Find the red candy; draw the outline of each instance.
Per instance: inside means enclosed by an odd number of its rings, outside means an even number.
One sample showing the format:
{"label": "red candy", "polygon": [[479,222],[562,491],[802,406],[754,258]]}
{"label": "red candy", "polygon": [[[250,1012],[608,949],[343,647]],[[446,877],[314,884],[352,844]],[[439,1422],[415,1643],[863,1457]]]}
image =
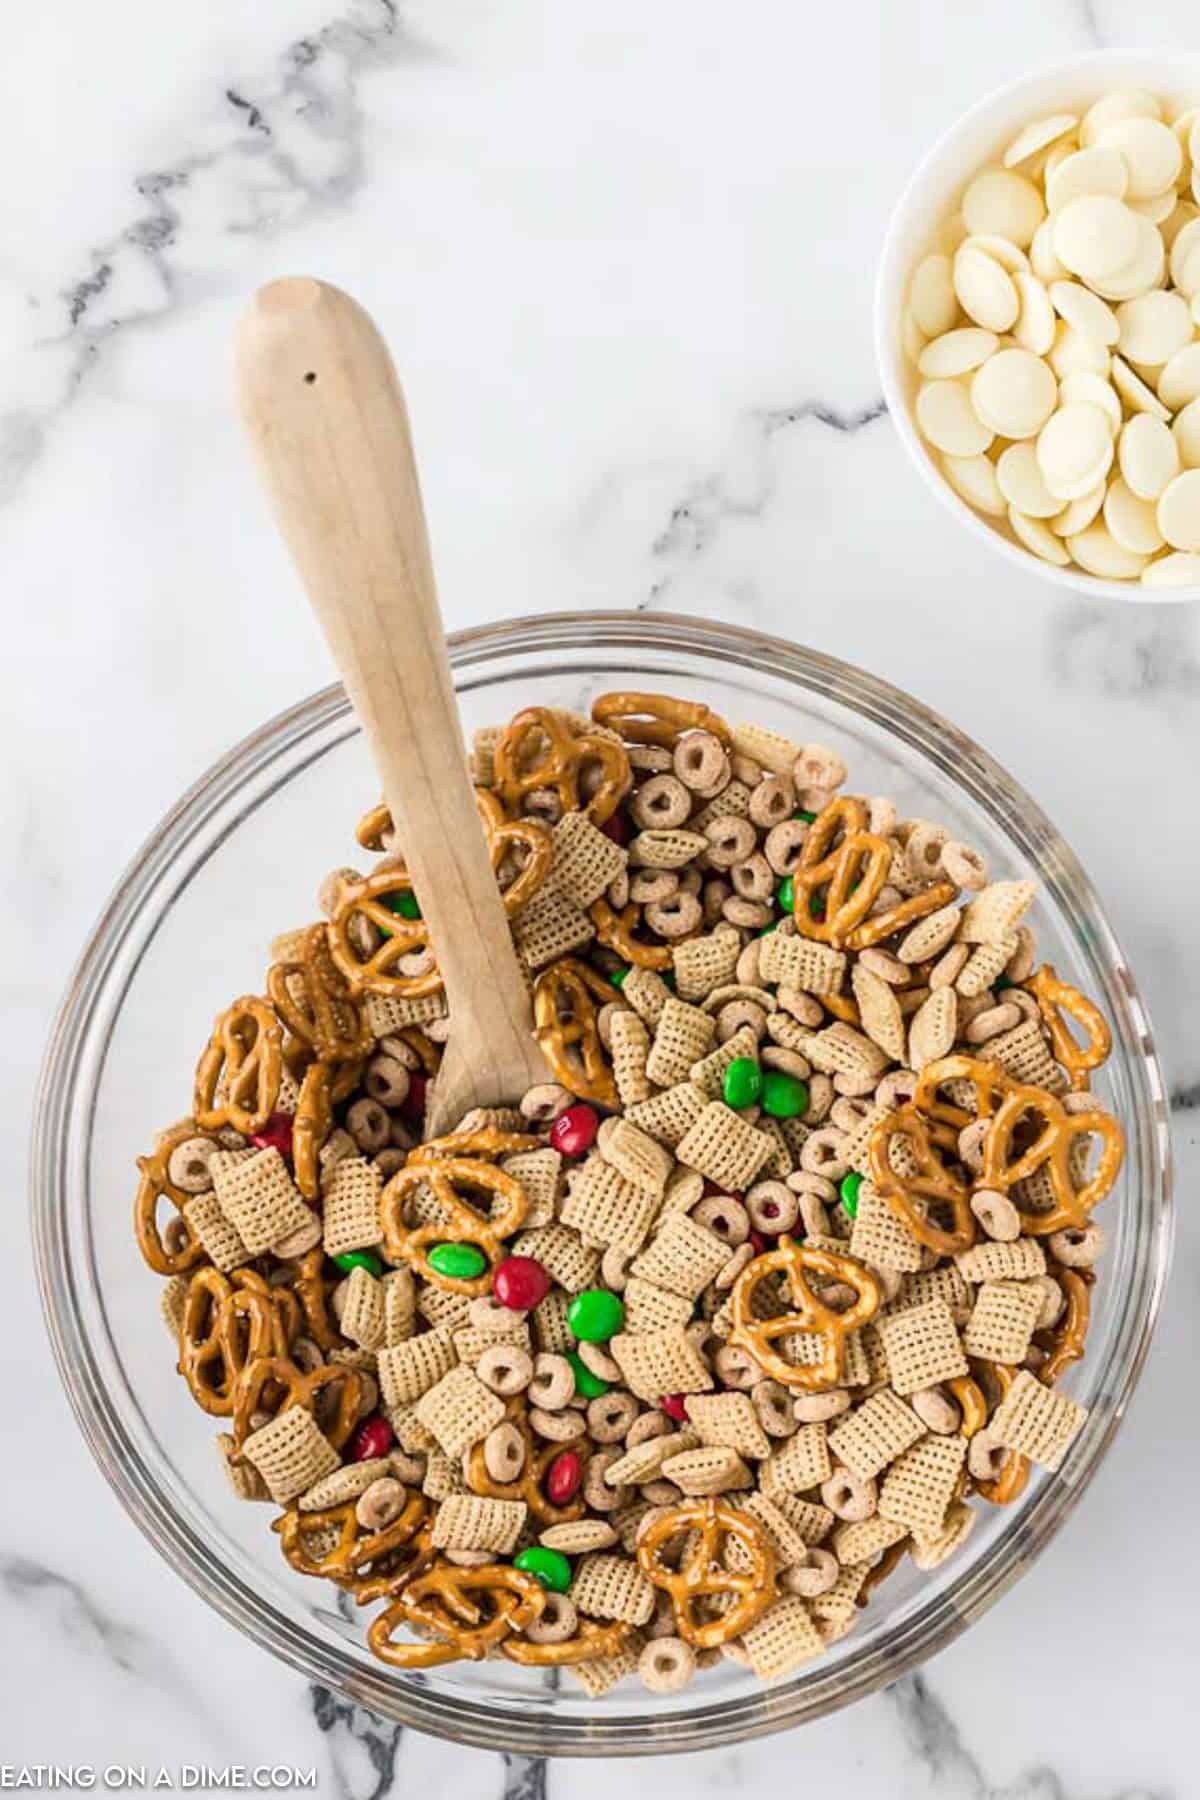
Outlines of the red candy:
{"label": "red candy", "polygon": [[685,1423],[688,1419],[686,1408],[686,1397],[681,1393],[662,1396],[658,1403],[662,1411],[678,1422]]}
{"label": "red candy", "polygon": [[494,1271],[492,1289],[494,1298],[502,1305],[514,1311],[529,1311],[539,1305],[549,1292],[552,1284],[550,1275],[539,1261],[527,1255],[512,1255],[502,1261]]}
{"label": "red candy", "polygon": [[581,1457],[574,1451],[566,1450],[559,1454],[550,1464],[545,1477],[545,1494],[553,1505],[563,1505],[570,1501],[578,1490],[582,1480],[583,1468]]}
{"label": "red candy", "polygon": [[600,828],[603,834],[622,847],[628,844],[632,832],[628,816],[618,808]]}
{"label": "red candy", "polygon": [[426,1108],[426,1098],[428,1077],[420,1071],[410,1073],[408,1093],[400,1108],[401,1117],[409,1123],[418,1124],[423,1120]]}
{"label": "red candy", "polygon": [[379,1415],[371,1415],[360,1424],[351,1438],[348,1449],[349,1460],[357,1462],[375,1459],[387,1455],[394,1443],[394,1433],[386,1419]]}
{"label": "red candy", "polygon": [[752,1228],[749,1233],[749,1240],[754,1250],[756,1255],[764,1254],[769,1247],[766,1237],[758,1231]]}
{"label": "red candy", "polygon": [[598,1115],[591,1106],[581,1103],[569,1107],[555,1119],[549,1134],[551,1145],[564,1156],[575,1158],[583,1156],[593,1145],[597,1136],[599,1124]]}
{"label": "red candy", "polygon": [[285,1158],[290,1159],[292,1155],[293,1129],[293,1115],[287,1112],[277,1111],[270,1115],[262,1131],[251,1136],[251,1143],[258,1149],[275,1148]]}

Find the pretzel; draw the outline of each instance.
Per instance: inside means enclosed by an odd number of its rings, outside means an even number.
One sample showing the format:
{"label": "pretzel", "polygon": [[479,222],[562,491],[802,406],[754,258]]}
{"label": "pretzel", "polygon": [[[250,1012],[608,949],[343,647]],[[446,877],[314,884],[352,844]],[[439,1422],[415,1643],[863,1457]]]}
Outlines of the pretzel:
{"label": "pretzel", "polygon": [[[412,894],[412,880],[402,868],[383,868],[356,882],[347,882],[340,890],[336,907],[326,927],[333,961],[353,988],[385,996],[414,998],[441,991],[443,978],[435,966],[412,976],[396,969],[402,958],[430,947],[427,923],[422,918],[408,919],[390,910],[382,901],[389,894]],[[372,927],[383,938],[378,948],[368,954],[360,954],[351,937],[351,929],[356,919]]]}
{"label": "pretzel", "polygon": [[[869,1136],[868,1151],[871,1183],[917,1242],[947,1258],[971,1249],[976,1239],[978,1224],[970,1208],[970,1187],[943,1162],[942,1152],[953,1148],[955,1138],[949,1128],[935,1121],[931,1127],[913,1100],[880,1119]],[[891,1146],[899,1138],[917,1166],[916,1174],[897,1175],[890,1158]],[[948,1208],[953,1222],[949,1229],[938,1225],[918,1202],[933,1202]]]}
{"label": "pretzel", "polygon": [[597,972],[578,960],[567,958],[547,969],[537,980],[534,990],[535,1034],[551,1075],[573,1094],[614,1110],[619,1105],[615,1077],[604,1056],[597,1024],[597,1001],[607,1005],[614,992]]}
{"label": "pretzel", "polygon": [[969,1377],[957,1377],[949,1380],[946,1385],[961,1409],[960,1434],[968,1440],[984,1427],[988,1417],[986,1400],[979,1385]]}
{"label": "pretzel", "polygon": [[845,941],[847,948],[858,951],[871,947],[953,901],[959,890],[952,884],[944,881],[904,899],[880,913],[867,917],[849,933]]}
{"label": "pretzel", "polygon": [[433,1076],[439,1068],[443,1054],[441,1046],[434,1043],[419,1026],[412,1025],[401,1028],[395,1035],[405,1042],[418,1056],[422,1069],[427,1076]]}
{"label": "pretzel", "polygon": [[427,1140],[408,1153],[408,1167],[415,1163],[465,1155],[491,1160],[544,1145],[544,1140],[532,1134],[501,1131],[491,1127],[485,1127],[475,1131],[457,1132]]}
{"label": "pretzel", "polygon": [[[928,1063],[918,1076],[911,1104],[928,1118],[960,1130],[977,1118],[990,1116],[1003,1096],[1011,1090],[1013,1084],[1000,1065],[962,1054],[956,1054]],[[973,1086],[977,1109],[973,1112],[943,1097],[939,1090],[951,1081],[967,1081]]]}
{"label": "pretzel", "polygon": [[[144,1260],[154,1272],[166,1276],[186,1274],[206,1259],[205,1248],[182,1213],[190,1196],[172,1182],[169,1173],[169,1159],[177,1146],[198,1135],[193,1120],[185,1119],[159,1138],[150,1154],[137,1159],[140,1181],[135,1195],[134,1212],[135,1235]],[[165,1198],[174,1207],[181,1240],[177,1248],[168,1248],[159,1229],[157,1219],[159,1204]]]}
{"label": "pretzel", "polygon": [[885,1549],[874,1564],[870,1567],[854,1600],[857,1609],[865,1608],[872,1594],[895,1570],[911,1545],[907,1535]]}
{"label": "pretzel", "polygon": [[619,955],[630,965],[658,970],[670,967],[673,959],[671,948],[667,945],[646,943],[634,934],[642,918],[642,908],[631,902],[618,912],[601,896],[588,909],[599,943]]}
{"label": "pretzel", "polygon": [[1037,1371],[1038,1378],[1045,1386],[1053,1386],[1069,1366],[1083,1357],[1090,1321],[1090,1281],[1080,1272],[1052,1264],[1047,1271],[1065,1297],[1066,1304],[1062,1315],[1055,1325],[1034,1335],[1034,1342],[1047,1352],[1046,1360]]}
{"label": "pretzel", "polygon": [[[233,1410],[233,1433],[239,1448],[252,1429],[251,1421],[260,1408],[277,1414],[295,1405],[303,1406],[310,1414],[315,1414],[317,1400],[327,1389],[337,1393],[337,1410],[332,1422],[320,1424],[323,1433],[335,1449],[342,1449],[358,1420],[363,1390],[362,1373],[345,1363],[321,1364],[308,1374],[285,1356],[271,1355],[248,1360],[240,1372],[235,1386]],[[265,1393],[272,1386],[282,1391],[282,1400],[272,1407],[264,1405]]]}
{"label": "pretzel", "polygon": [[[509,820],[499,797],[492,790],[478,786],[474,789],[476,802],[487,840],[492,867],[497,876],[507,855],[516,849],[525,852],[525,861],[516,878],[503,890],[506,905],[510,915],[521,908],[542,885],[553,861],[553,839],[549,830],[538,820],[528,817]],[[393,832],[393,817],[384,801],[361,818],[356,831],[358,842],[369,851],[380,852],[385,848],[384,838]]]}
{"label": "pretzel", "polygon": [[[481,1496],[525,1503],[531,1518],[542,1528],[574,1521],[582,1517],[586,1509],[582,1494],[560,1506],[551,1502],[545,1494],[542,1483],[549,1466],[565,1447],[555,1440],[536,1448],[524,1395],[519,1395],[507,1402],[505,1418],[515,1426],[525,1441],[525,1456],[520,1475],[511,1482],[495,1481],[487,1469],[483,1441],[476,1442],[467,1453],[464,1462],[465,1477],[471,1490]],[[569,1447],[586,1462],[591,1450],[583,1440],[573,1440]]]}
{"label": "pretzel", "polygon": [[[545,1591],[535,1576],[501,1563],[466,1570],[442,1561],[407,1582],[397,1599],[372,1622],[367,1635],[370,1648],[381,1660],[400,1668],[426,1668],[461,1659],[481,1660],[514,1631],[524,1631],[545,1609]],[[406,1624],[434,1632],[440,1642],[394,1643],[391,1634]]]}
{"label": "pretzel", "polygon": [[691,702],[651,693],[615,691],[598,697],[593,703],[591,711],[595,722],[617,731],[626,743],[672,749],[686,731],[707,730],[728,750],[732,747],[732,734],[726,721],[701,702]]}
{"label": "pretzel", "polygon": [[[1053,966],[1046,964],[1025,984],[1036,1000],[1042,1017],[1050,1033],[1052,1050],[1056,1060],[1069,1073],[1072,1089],[1079,1091],[1088,1088],[1090,1072],[1104,1064],[1112,1049],[1111,1029],[1099,1009],[1074,986],[1058,978]],[[1084,1030],[1087,1041],[1081,1046],[1062,1017],[1064,1012]]]}
{"label": "pretzel", "polygon": [[293,1171],[297,1186],[303,1197],[313,1202],[320,1195],[320,1172],[319,1153],[333,1126],[332,1068],[328,1063],[317,1061],[310,1064],[304,1073],[293,1119],[292,1136]]}
{"label": "pretzel", "polygon": [[625,1646],[632,1632],[631,1625],[620,1621],[604,1623],[580,1617],[576,1634],[570,1638],[553,1642],[536,1642],[520,1637],[509,1637],[501,1645],[502,1655],[523,1666],[538,1667],[558,1667],[617,1655]]}
{"label": "pretzel", "polygon": [[[629,758],[621,744],[609,737],[586,732],[574,733],[559,712],[534,706],[521,711],[500,734],[494,749],[495,787],[509,811],[518,815],[527,796],[538,790],[551,790],[557,797],[563,813],[579,807],[593,824],[602,825],[615,811],[631,782]],[[580,790],[580,770],[586,764],[599,764],[601,780],[587,799]]]}
{"label": "pretzel", "polygon": [[[330,1578],[342,1586],[353,1585],[366,1567],[409,1545],[427,1518],[428,1506],[423,1493],[408,1494],[402,1512],[388,1526],[372,1531],[359,1522],[354,1499],[318,1511],[302,1512],[295,1504],[274,1522],[285,1558],[294,1569],[306,1575]],[[320,1550],[310,1546],[310,1539],[320,1537],[332,1526],[339,1536],[331,1548]]]}
{"label": "pretzel", "polygon": [[323,1248],[319,1245],[299,1258],[294,1285],[294,1292],[303,1314],[307,1334],[324,1353],[344,1342],[329,1314],[329,1300],[340,1279],[325,1276],[325,1258]]}
{"label": "pretzel", "polygon": [[[1013,1083],[1001,1101],[984,1140],[979,1186],[1006,1191],[1044,1167],[1057,1205],[1043,1213],[1017,1209],[1023,1234],[1044,1237],[1063,1228],[1084,1226],[1093,1207],[1111,1190],[1123,1161],[1124,1135],[1119,1123],[1111,1114],[1095,1109],[1069,1113],[1055,1097],[1044,1090]],[[1095,1174],[1076,1189],[1069,1165],[1075,1138],[1094,1134],[1101,1139],[1102,1148]],[[1014,1139],[1017,1129],[1028,1122],[1030,1115],[1042,1118],[1044,1126],[1031,1147],[1014,1155]]]}
{"label": "pretzel", "polygon": [[326,926],[318,923],[307,931],[297,958],[272,964],[267,977],[267,990],[278,1017],[307,1052],[324,1061],[343,1061],[367,1056],[374,1042],[370,1027],[342,972],[332,960]]}
{"label": "pretzel", "polygon": [[[892,849],[885,839],[866,830],[867,811],[863,801],[850,795],[832,799],[809,827],[801,849],[799,863],[793,875],[793,907],[797,933],[840,949],[854,928],[862,922],[881,891],[892,863]],[[812,902],[824,892],[819,918],[813,915]],[[840,829],[845,834],[834,848],[834,838]]]}
{"label": "pretzel", "polygon": [[300,1302],[290,1286],[284,1285],[282,1281],[273,1282],[254,1268],[247,1265],[235,1269],[229,1278],[237,1290],[247,1290],[268,1299],[278,1316],[285,1354],[287,1349],[299,1334],[303,1316]]}
{"label": "pretzel", "polygon": [[249,1286],[237,1286],[213,1267],[198,1269],[189,1283],[180,1338],[180,1369],[196,1402],[212,1416],[227,1416],[233,1412],[236,1381],[246,1363],[267,1356],[285,1356],[287,1344],[284,1324],[267,1293]]}
{"label": "pretzel", "polygon": [[[671,1596],[678,1634],[697,1649],[717,1648],[741,1634],[758,1619],[775,1598],[775,1556],[767,1536],[757,1520],[719,1498],[709,1497],[670,1507],[649,1525],[638,1542],[637,1562],[648,1579]],[[698,1620],[693,1611],[695,1600],[716,1595],[736,1595],[728,1609],[714,1619]],[[681,1531],[689,1533],[679,1570],[666,1568],[659,1557],[662,1547]],[[731,1571],[722,1565],[723,1539],[733,1538],[750,1563],[748,1572]]]}
{"label": "pretzel", "polygon": [[277,1103],[282,1067],[282,1034],[279,1022],[265,1000],[245,995],[220,1014],[196,1070],[193,1109],[197,1125],[208,1131],[230,1126],[247,1136],[262,1131]]}
{"label": "pretzel", "polygon": [[[1020,1453],[1010,1449],[997,1476],[989,1481],[973,1481],[974,1490],[988,1503],[999,1506],[1011,1504],[1020,1496],[1028,1482],[1031,1471],[1029,1459]],[[971,1359],[973,1369],[992,1378],[999,1389],[1001,1398],[1006,1394],[1018,1371],[1005,1365]]]}
{"label": "pretzel", "polygon": [[[446,1291],[471,1296],[482,1295],[490,1290],[492,1272],[506,1253],[502,1241],[519,1229],[529,1205],[525,1189],[516,1177],[475,1157],[450,1156],[409,1163],[390,1178],[382,1193],[380,1205],[384,1249],[391,1263],[406,1262],[429,1283]],[[476,1277],[457,1277],[442,1275],[430,1265],[426,1247],[445,1242],[461,1242],[476,1245],[487,1258],[487,1269]],[[422,1187],[431,1191],[442,1216],[438,1222],[410,1228],[404,1224],[404,1204]],[[488,1216],[483,1216],[458,1196],[458,1187],[481,1191],[499,1206]]]}
{"label": "pretzel", "polygon": [[[734,1283],[731,1299],[732,1326],[727,1342],[750,1355],[765,1375],[807,1393],[822,1392],[842,1385],[846,1373],[846,1338],[876,1315],[884,1294],[876,1277],[866,1266],[843,1254],[812,1248],[784,1238],[776,1249],[761,1254],[746,1265]],[[761,1282],[777,1273],[784,1273],[796,1312],[764,1320],[754,1317],[754,1295]],[[772,1348],[773,1341],[794,1332],[818,1334],[825,1340],[825,1354],[819,1364],[792,1364]],[[806,1278],[808,1272],[852,1286],[858,1298],[845,1312],[834,1311],[815,1296]]]}
{"label": "pretzel", "polygon": [[345,1579],[339,1584],[352,1593],[356,1605],[364,1606],[383,1599],[393,1600],[414,1576],[425,1573],[434,1562],[436,1554],[432,1545],[432,1516],[428,1515],[406,1544],[391,1552],[383,1559],[385,1566],[378,1570],[373,1569],[350,1580]]}

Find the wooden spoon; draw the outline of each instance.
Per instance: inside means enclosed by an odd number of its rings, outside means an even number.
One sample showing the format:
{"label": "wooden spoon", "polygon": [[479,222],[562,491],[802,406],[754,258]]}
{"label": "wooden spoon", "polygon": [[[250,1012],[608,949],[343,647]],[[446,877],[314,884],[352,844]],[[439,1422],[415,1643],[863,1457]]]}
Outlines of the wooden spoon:
{"label": "wooden spoon", "polygon": [[367,738],[436,954],[452,1021],[452,1035],[428,1100],[426,1136],[450,1130],[471,1107],[515,1103],[531,1085],[549,1079],[533,1030],[528,990],[515,953],[470,783],[438,604],[404,398],[389,353],[366,311],[339,289],[306,277],[275,280],[258,292],[237,330],[236,357],[239,404],[278,521]]}

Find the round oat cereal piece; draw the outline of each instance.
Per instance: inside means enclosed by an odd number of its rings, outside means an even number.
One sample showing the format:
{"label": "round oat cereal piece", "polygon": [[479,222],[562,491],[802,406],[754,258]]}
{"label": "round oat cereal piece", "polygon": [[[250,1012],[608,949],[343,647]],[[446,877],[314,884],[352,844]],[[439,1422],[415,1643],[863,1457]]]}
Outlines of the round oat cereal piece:
{"label": "round oat cereal piece", "polygon": [[1109,420],[1111,432],[1115,436],[1125,420],[1120,401],[1110,382],[1087,371],[1079,371],[1064,378],[1059,387],[1059,404],[1087,404],[1099,406]]}
{"label": "round oat cereal piece", "polygon": [[954,290],[952,263],[948,256],[935,254],[925,258],[914,273],[909,296],[909,310],[918,329],[928,338],[936,338],[949,331],[958,318],[958,304]]}
{"label": "round oat cereal piece", "polygon": [[[1045,214],[1045,205],[1037,186],[1026,176],[1008,169],[988,168],[975,177],[967,187],[962,200],[962,213],[969,234],[995,234],[1027,249]],[[1176,152],[1180,149],[1173,134],[1168,132]]]}
{"label": "round oat cereal piece", "polygon": [[1072,131],[1078,123],[1077,115],[1069,113],[1058,113],[1032,121],[1021,129],[1005,151],[1003,159],[1005,168],[1012,168],[1032,157]]}
{"label": "round oat cereal piece", "polygon": [[1054,345],[1057,322],[1045,284],[1034,273],[1022,271],[1013,277],[1018,293],[1020,309],[1017,321],[1012,330],[1012,335],[1020,347],[1040,357],[1046,355]]}
{"label": "round oat cereal piece", "polygon": [[973,507],[989,516],[1003,517],[1006,506],[1005,498],[998,485],[995,467],[985,454],[969,457],[942,456],[942,466],[947,479],[958,494]]}
{"label": "round oat cereal piece", "polygon": [[1081,145],[1090,146],[1098,142],[1102,133],[1111,125],[1128,118],[1143,117],[1154,119],[1161,119],[1161,107],[1156,97],[1143,89],[1131,89],[1111,92],[1095,102],[1084,116],[1080,126],[1079,134]]}
{"label": "round oat cereal piece", "polygon": [[1166,487],[1157,501],[1157,520],[1164,539],[1174,550],[1192,553],[1200,552],[1200,469],[1190,469],[1178,474]]}
{"label": "round oat cereal piece", "polygon": [[1020,512],[1032,518],[1048,519],[1062,511],[1062,501],[1046,487],[1037,458],[1036,449],[1030,441],[1011,444],[998,459],[995,466],[996,483],[1005,500]]}
{"label": "round oat cereal piece", "polygon": [[1171,428],[1183,468],[1200,468],[1200,398],[1190,402],[1177,413]]}
{"label": "round oat cereal piece", "polygon": [[1011,505],[1008,510],[1008,519],[1013,532],[1025,547],[1041,558],[1057,566],[1065,566],[1072,560],[1063,547],[1062,540],[1049,530],[1044,521],[1024,515]]}
{"label": "round oat cereal piece", "polygon": [[1085,529],[1099,513],[1105,497],[1106,489],[1105,481],[1101,479],[1088,493],[1069,503],[1050,523],[1051,529],[1055,535],[1065,538]]}
{"label": "round oat cereal piece", "polygon": [[1065,540],[1074,560],[1088,572],[1102,578],[1116,580],[1137,578],[1149,559],[1123,548],[1112,536],[1104,524],[1095,523],[1084,531]]}
{"label": "round oat cereal piece", "polygon": [[1178,588],[1195,587],[1200,589],[1200,555],[1178,552],[1171,552],[1152,561],[1142,573],[1142,585],[1157,588]]}
{"label": "round oat cereal piece", "polygon": [[977,327],[969,326],[950,330],[928,344],[921,354],[918,365],[920,374],[929,380],[952,379],[970,372],[986,361],[1000,345],[996,333]]}
{"label": "round oat cereal piece", "polygon": [[965,244],[956,255],[953,270],[954,289],[962,308],[976,324],[996,332],[1007,332],[1016,321],[1019,311],[1019,297],[1011,275],[995,258]]}
{"label": "round oat cereal piece", "polygon": [[993,440],[993,433],[974,412],[967,390],[957,382],[937,381],[924,384],[918,393],[916,404],[917,422],[924,436],[938,449],[952,455],[971,456],[985,452]]}
{"label": "round oat cereal piece", "polygon": [[1116,197],[1108,195],[1088,195],[1069,201],[1054,217],[1054,250],[1067,269],[1089,281],[1103,280],[1128,267],[1138,255],[1142,242],[1140,227],[1145,223]]}
{"label": "round oat cereal piece", "polygon": [[1142,499],[1156,502],[1167,486],[1180,471],[1180,453],[1175,438],[1164,423],[1145,414],[1138,414],[1127,422],[1121,432],[1118,447],[1118,457],[1121,474],[1133,494]]}
{"label": "round oat cereal piece", "polygon": [[1120,326],[1116,315],[1108,304],[1081,283],[1069,280],[1057,280],[1050,284],[1049,297],[1055,310],[1072,328],[1088,338],[1094,339],[1107,347],[1117,343],[1120,335]]}
{"label": "round oat cereal piece", "polygon": [[1046,199],[1051,218],[1073,200],[1089,196],[1108,196],[1123,200],[1128,187],[1129,176],[1123,157],[1115,147],[1096,147],[1079,150],[1065,157],[1046,178]]}
{"label": "round oat cereal piece", "polygon": [[1128,365],[1120,355],[1114,354],[1111,360],[1111,379],[1120,397],[1131,412],[1148,414],[1166,424],[1170,422],[1170,412],[1157,396]]}
{"label": "round oat cereal piece", "polygon": [[1104,522],[1115,541],[1125,549],[1140,555],[1152,555],[1163,547],[1163,538],[1157,523],[1155,504],[1134,494],[1122,477],[1118,475],[1109,486],[1103,508]]}
{"label": "round oat cereal piece", "polygon": [[1113,456],[1113,444],[1107,416],[1100,408],[1085,403],[1063,406],[1043,425],[1037,440],[1037,458],[1047,487],[1064,501],[1075,499],[1087,492],[1106,474]]}
{"label": "round oat cereal piece", "polygon": [[1190,311],[1185,300],[1176,293],[1156,290],[1118,305],[1117,316],[1120,326],[1119,352],[1129,361],[1144,365],[1165,365],[1176,354],[1191,343],[1193,330]]}
{"label": "round oat cereal piece", "polygon": [[1133,117],[1114,122],[1101,130],[1096,139],[1096,149],[1110,148],[1120,155],[1128,170],[1128,198],[1144,199],[1159,195],[1173,187],[1182,169],[1183,154],[1181,145],[1171,128],[1159,120],[1146,117]]}
{"label": "round oat cereal piece", "polygon": [[1200,342],[1189,344],[1171,356],[1161,371],[1156,384],[1159,399],[1165,407],[1175,412],[1200,397]]}
{"label": "round oat cereal piece", "polygon": [[1048,364],[1027,350],[1015,348],[997,351],[973,376],[970,389],[971,406],[978,418],[998,435],[1017,440],[1035,437],[1051,417],[1057,401],[1057,382]]}

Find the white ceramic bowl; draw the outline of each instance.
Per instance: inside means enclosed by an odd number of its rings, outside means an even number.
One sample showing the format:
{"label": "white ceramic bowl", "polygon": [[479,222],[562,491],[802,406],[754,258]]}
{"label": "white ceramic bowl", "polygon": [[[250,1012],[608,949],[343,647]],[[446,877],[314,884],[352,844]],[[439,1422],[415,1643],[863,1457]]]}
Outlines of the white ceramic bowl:
{"label": "white ceramic bowl", "polygon": [[1097,598],[1145,604],[1200,599],[1200,587],[1156,588],[1101,579],[1075,567],[1059,568],[1029,552],[1001,525],[975,512],[950,486],[916,427],[913,410],[919,376],[902,348],[901,327],[911,275],[924,255],[930,251],[972,175],[1001,152],[1023,123],[1058,110],[1082,112],[1105,92],[1122,87],[1143,87],[1170,102],[1200,103],[1200,55],[1115,49],[1094,52],[1040,69],[996,91],[976,104],[942,135],[920,163],[895,207],[885,240],[876,288],[875,323],[877,354],[887,406],[917,469],[942,503],[979,538],[1010,562],[1058,585]]}

